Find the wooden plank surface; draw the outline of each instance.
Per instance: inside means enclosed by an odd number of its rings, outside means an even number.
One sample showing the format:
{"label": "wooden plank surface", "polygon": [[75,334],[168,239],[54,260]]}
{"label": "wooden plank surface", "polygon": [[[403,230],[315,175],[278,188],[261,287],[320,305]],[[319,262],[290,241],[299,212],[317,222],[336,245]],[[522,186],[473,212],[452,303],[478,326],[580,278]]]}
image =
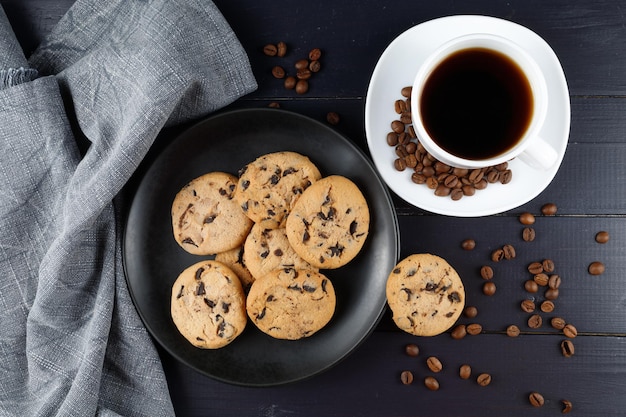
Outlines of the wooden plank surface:
{"label": "wooden plank surface", "polygon": [[[465,279],[468,304],[476,305],[480,314],[474,319],[460,319],[461,323],[477,322],[483,326],[483,333],[455,341],[448,333],[432,338],[416,338],[397,330],[387,311],[375,332],[350,356],[334,368],[311,379],[286,386],[259,389],[233,386],[217,382],[184,366],[161,350],[177,416],[528,416],[560,415],[562,398],[573,401],[575,416],[617,416],[626,414],[626,284],[622,276],[626,268],[626,117],[626,5],[616,0],[501,1],[489,0],[424,2],[420,1],[265,2],[216,0],[217,4],[243,43],[259,83],[259,90],[225,109],[264,107],[275,100],[286,110],[297,112],[323,122],[328,111],[338,111],[342,121],[334,127],[365,150],[364,107],[368,82],[378,58],[388,44],[404,30],[433,18],[456,14],[481,14],[504,18],[529,27],[549,42],[560,58],[570,88],[572,112],[571,134],[563,165],[551,185],[534,200],[509,212],[484,218],[464,219],[433,215],[394,197],[401,231],[402,256],[418,252],[434,252],[448,259]],[[74,0],[0,0],[27,56],[71,5]],[[269,73],[276,61],[261,54],[263,44],[283,40],[291,47],[285,63],[305,55],[313,46],[324,49],[324,67],[309,94],[300,97],[286,90]],[[543,300],[543,293],[529,294],[523,287],[528,262],[552,258],[563,281],[553,314],[543,313],[544,326],[532,330],[525,324],[529,316],[518,307],[523,299]],[[537,217],[535,242],[522,242],[518,215],[525,210],[537,214],[545,202],[555,202],[559,209],[555,217]],[[574,340],[576,355],[565,359],[558,348],[563,335],[545,323],[556,315],[575,325],[580,333]],[[429,355],[440,357],[445,369],[437,375],[442,387],[437,393],[426,390],[421,381],[430,373],[423,363]],[[476,373],[489,372],[494,380],[487,388],[458,378],[457,371],[461,363],[470,363]],[[486,263],[495,268],[496,295],[484,296],[478,268]],[[506,243],[516,246],[516,259],[493,264],[488,257],[492,250]],[[156,143],[150,157],[156,155],[183,127],[166,130]],[[530,406],[527,397],[534,390],[543,394],[547,403],[539,410]],[[600,276],[589,276],[587,267],[592,260],[605,262],[606,272]],[[421,355],[413,359],[402,353],[406,343],[418,343]],[[399,373],[411,369],[416,381],[408,387],[400,384]],[[600,229],[609,231],[612,239],[603,246],[592,239]],[[503,330],[510,324],[517,324],[523,332],[519,338],[506,337]],[[476,250],[470,252],[460,249],[460,242],[467,237],[477,240]]]}

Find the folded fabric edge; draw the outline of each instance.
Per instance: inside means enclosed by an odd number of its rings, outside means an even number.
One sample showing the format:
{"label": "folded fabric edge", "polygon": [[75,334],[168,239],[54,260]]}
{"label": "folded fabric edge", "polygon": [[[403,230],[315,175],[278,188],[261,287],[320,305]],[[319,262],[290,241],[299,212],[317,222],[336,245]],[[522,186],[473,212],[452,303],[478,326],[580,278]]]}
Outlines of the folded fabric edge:
{"label": "folded fabric edge", "polygon": [[27,82],[34,80],[38,77],[38,73],[37,69],[20,67],[21,68],[11,68],[4,70],[0,70],[0,89],[8,88]]}

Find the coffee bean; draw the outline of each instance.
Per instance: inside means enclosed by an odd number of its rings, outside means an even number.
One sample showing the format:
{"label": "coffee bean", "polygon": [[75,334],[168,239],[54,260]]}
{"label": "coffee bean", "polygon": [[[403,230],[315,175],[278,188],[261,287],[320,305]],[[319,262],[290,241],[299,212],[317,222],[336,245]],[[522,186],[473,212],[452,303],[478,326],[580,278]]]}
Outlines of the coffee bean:
{"label": "coffee bean", "polygon": [[458,324],[460,325],[455,326],[451,332],[451,337],[454,339],[459,340],[463,338],[467,335],[466,326],[467,325],[462,324]]}
{"label": "coffee bean", "polygon": [[519,221],[524,225],[531,225],[535,223],[535,219],[534,215],[528,212],[523,212],[519,217]]}
{"label": "coffee bean", "polygon": [[275,78],[280,79],[284,78],[285,77],[285,73],[284,69],[280,66],[274,66],[272,69],[272,74]]}
{"label": "coffee bean", "polygon": [[461,199],[464,195],[463,191],[460,189],[456,188],[451,191],[450,196],[453,201],[457,201]]}
{"label": "coffee bean", "polygon": [[549,277],[548,284],[549,288],[556,289],[557,289],[560,287],[561,283],[561,279],[559,275],[555,274],[554,274]]}
{"label": "coffee bean", "polygon": [[577,331],[576,327],[571,324],[566,324],[562,330],[564,335],[569,338],[571,339],[576,337],[577,335]]}
{"label": "coffee bean", "polygon": [[276,55],[279,57],[283,57],[286,55],[287,51],[287,46],[285,42],[281,41],[277,43],[277,51]]}
{"label": "coffee bean", "polygon": [[403,133],[405,129],[405,124],[398,120],[394,120],[393,122],[392,120],[391,127],[392,131],[399,134],[399,133]]}
{"label": "coffee bean", "polygon": [[515,258],[516,256],[515,248],[511,245],[509,244],[505,244],[502,249],[503,251],[504,257],[506,260],[510,260]]}
{"label": "coffee bean", "polygon": [[603,263],[598,261],[595,261],[590,264],[588,268],[588,272],[592,275],[600,275],[605,272],[605,267]]}
{"label": "coffee bean", "polygon": [[426,180],[426,178],[423,174],[419,174],[415,172],[414,172],[411,177],[411,179],[414,183],[419,184],[425,184]]}
{"label": "coffee bean", "polygon": [[534,262],[530,264],[529,264],[527,268],[530,273],[534,275],[538,274],[543,272],[543,266],[541,262]]}
{"label": "coffee bean", "polygon": [[413,380],[413,375],[411,371],[406,370],[402,372],[400,376],[401,381],[404,385],[408,385],[412,384]]}
{"label": "coffee bean", "polygon": [[471,371],[472,371],[470,366],[466,364],[463,365],[462,364],[459,370],[459,376],[463,379],[469,379],[471,375]]}
{"label": "coffee bean", "polygon": [[545,291],[544,296],[547,300],[556,300],[559,296],[559,289],[556,289],[550,288]]}
{"label": "coffee bean", "polygon": [[491,375],[487,373],[483,373],[477,376],[477,383],[481,386],[486,386],[490,384],[492,379]]}
{"label": "coffee bean", "polygon": [[428,367],[431,371],[436,373],[441,371],[443,367],[441,362],[440,361],[437,357],[432,356],[428,358],[426,362]]}
{"label": "coffee bean", "polygon": [[437,196],[444,197],[450,195],[451,192],[450,188],[449,188],[442,184],[440,184],[436,187],[434,195],[435,194]]}
{"label": "coffee bean", "polygon": [[276,56],[277,54],[278,49],[277,49],[276,45],[272,44],[266,44],[263,49],[263,53],[267,56]]}
{"label": "coffee bean", "polygon": [[494,262],[498,262],[504,259],[504,253],[503,249],[499,248],[495,250],[494,250],[491,255],[491,260]]}
{"label": "coffee bean", "polygon": [[398,135],[397,133],[392,131],[387,134],[387,144],[390,146],[395,147],[397,144],[398,146]]}
{"label": "coffee bean", "polygon": [[406,98],[411,98],[412,88],[411,86],[406,86],[408,87],[403,87],[401,90],[401,95]]}
{"label": "coffee bean", "polygon": [[574,355],[575,354],[575,350],[574,345],[572,341],[568,339],[566,339],[562,341],[560,345],[562,354],[566,357],[570,357]]}
{"label": "coffee bean", "polygon": [[406,102],[407,101],[398,99],[398,100],[395,101],[394,105],[394,109],[397,114],[401,114],[407,110],[407,107]]}
{"label": "coffee bean", "polygon": [[561,400],[562,406],[562,414],[566,414],[572,411],[573,407],[573,405],[571,401],[567,400]]}
{"label": "coffee bean", "polygon": [[482,331],[482,325],[481,325],[477,323],[472,323],[467,325],[466,326],[466,330],[468,334],[473,335],[477,335],[481,333]]}
{"label": "coffee bean", "polygon": [[496,290],[496,284],[491,281],[487,281],[489,282],[485,282],[482,289],[484,294],[488,296],[491,296],[495,294]]}
{"label": "coffee bean", "polygon": [[540,328],[542,325],[542,321],[543,321],[541,316],[537,314],[532,314],[529,318],[527,322],[528,327],[535,329]]}
{"label": "coffee bean", "polygon": [[534,312],[536,307],[534,301],[532,300],[526,299],[521,302],[521,307],[524,312],[530,313]]}
{"label": "coffee bean", "polygon": [[304,94],[308,91],[309,85],[307,81],[301,79],[297,81],[295,88],[296,93],[299,94]]}
{"label": "coffee bean", "polygon": [[340,120],[340,117],[338,113],[336,112],[332,112],[332,111],[327,113],[326,118],[327,122],[332,125],[336,125],[339,124]]}
{"label": "coffee bean", "polygon": [[397,171],[404,171],[406,168],[406,162],[404,158],[397,158],[394,162],[394,166]]}
{"label": "coffee bean", "polygon": [[309,67],[308,68],[312,73],[316,73],[320,71],[321,69],[321,65],[320,61],[314,60],[309,63]]}
{"label": "coffee bean", "polygon": [[529,396],[529,401],[532,406],[537,407],[541,407],[543,406],[545,401],[543,396],[537,392],[532,392]]}
{"label": "coffee bean", "polygon": [[306,59],[301,59],[297,61],[296,61],[294,65],[295,69],[298,70],[308,68],[309,61]]}
{"label": "coffee bean", "polygon": [[413,357],[415,357],[419,355],[419,348],[416,344],[410,343],[412,344],[407,344],[405,347],[405,352],[408,356]]}
{"label": "coffee bean", "polygon": [[284,85],[285,88],[290,90],[295,88],[297,81],[295,77],[291,76],[288,76],[285,78]]}
{"label": "coffee bean", "polygon": [[530,293],[536,293],[538,290],[538,284],[533,280],[527,280],[526,282],[525,280],[524,286],[525,290]]}
{"label": "coffee bean", "polygon": [[464,316],[468,318],[475,318],[478,314],[478,309],[474,306],[466,306],[463,312]]}
{"label": "coffee bean", "polygon": [[509,325],[506,330],[506,332],[507,336],[512,337],[518,337],[520,333],[520,330],[518,326],[514,325]]}
{"label": "coffee bean", "polygon": [[317,61],[321,58],[322,54],[321,49],[319,48],[315,48],[311,50],[308,55],[309,60],[313,61]]}
{"label": "coffee bean", "polygon": [[542,273],[538,274],[533,277],[533,281],[538,285],[544,287],[548,285],[549,281],[549,277],[545,273]]}
{"label": "coffee bean", "polygon": [[272,102],[268,104],[268,107],[271,108],[280,108],[280,103],[276,102]]}
{"label": "coffee bean", "polygon": [[609,233],[610,232],[605,231],[601,231],[596,234],[595,239],[597,243],[604,244],[608,242],[610,238]]}
{"label": "coffee bean", "polygon": [[308,80],[311,78],[312,74],[312,72],[307,68],[303,68],[305,69],[301,69],[297,70],[296,77],[297,79],[302,80]]}
{"label": "coffee bean", "polygon": [[535,228],[527,227],[523,229],[522,234],[522,239],[527,242],[535,241],[536,233],[534,229]]}
{"label": "coffee bean", "polygon": [[438,390],[440,387],[439,383],[436,378],[435,378],[431,376],[427,376],[424,380],[425,385],[429,390],[434,391]]}
{"label": "coffee bean", "polygon": [[541,211],[543,215],[550,216],[554,216],[557,212],[557,208],[556,204],[552,203],[546,203],[541,207]]}
{"label": "coffee bean", "polygon": [[546,259],[542,261],[543,272],[550,273],[554,272],[555,268],[555,265],[553,261],[549,259]]}
{"label": "coffee bean", "polygon": [[565,326],[566,324],[565,320],[559,317],[556,317],[552,318],[550,323],[552,327],[558,330],[562,330]]}
{"label": "coffee bean", "polygon": [[493,270],[490,266],[486,265],[485,265],[481,267],[480,272],[481,277],[486,280],[490,280],[492,279],[494,275],[494,271]]}
{"label": "coffee bean", "polygon": [[540,305],[540,309],[542,312],[549,313],[554,311],[555,306],[553,302],[549,300],[544,300]]}
{"label": "coffee bean", "polygon": [[466,239],[461,242],[461,247],[465,250],[472,250],[476,247],[476,243],[474,239]]}

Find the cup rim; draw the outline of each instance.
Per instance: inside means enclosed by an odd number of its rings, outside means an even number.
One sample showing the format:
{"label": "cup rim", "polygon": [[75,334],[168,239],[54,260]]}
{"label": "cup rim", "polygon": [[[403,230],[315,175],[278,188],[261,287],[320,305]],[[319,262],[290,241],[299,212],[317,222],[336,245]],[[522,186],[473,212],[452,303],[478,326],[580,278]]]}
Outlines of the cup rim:
{"label": "cup rim", "polygon": [[[548,101],[547,86],[544,75],[539,66],[526,50],[512,40],[502,36],[488,33],[471,33],[454,38],[437,47],[424,61],[420,66],[414,78],[412,86],[411,106],[413,118],[413,126],[417,136],[428,152],[441,161],[455,167],[464,168],[481,168],[494,165],[511,160],[523,152],[539,134],[546,118]],[[437,145],[426,131],[421,121],[420,112],[420,97],[423,85],[437,65],[453,53],[462,50],[478,47],[490,49],[505,55],[519,66],[524,73],[530,85],[533,97],[533,115],[531,121],[522,138],[515,146],[503,153],[490,158],[477,160],[466,159],[448,152]],[[500,45],[506,45],[507,50],[494,47],[496,43]]]}

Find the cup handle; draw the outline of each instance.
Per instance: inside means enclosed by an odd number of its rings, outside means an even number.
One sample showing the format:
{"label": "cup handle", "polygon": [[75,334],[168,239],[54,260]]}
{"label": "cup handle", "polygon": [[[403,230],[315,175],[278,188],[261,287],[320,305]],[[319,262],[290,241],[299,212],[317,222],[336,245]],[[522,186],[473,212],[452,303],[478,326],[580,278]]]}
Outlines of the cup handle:
{"label": "cup handle", "polygon": [[518,156],[521,161],[533,168],[546,170],[552,167],[557,161],[558,155],[555,149],[543,139],[538,137]]}

